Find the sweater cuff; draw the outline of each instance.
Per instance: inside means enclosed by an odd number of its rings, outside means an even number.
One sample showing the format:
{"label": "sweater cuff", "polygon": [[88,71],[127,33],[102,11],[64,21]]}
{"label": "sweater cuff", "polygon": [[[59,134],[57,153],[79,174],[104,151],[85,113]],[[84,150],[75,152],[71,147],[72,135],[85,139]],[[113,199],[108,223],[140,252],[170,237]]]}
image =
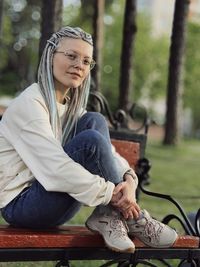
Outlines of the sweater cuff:
{"label": "sweater cuff", "polygon": [[108,205],[110,202],[112,198],[113,193],[115,186],[112,182],[108,181],[107,182],[108,185],[106,194],[104,203],[101,204],[106,205]]}

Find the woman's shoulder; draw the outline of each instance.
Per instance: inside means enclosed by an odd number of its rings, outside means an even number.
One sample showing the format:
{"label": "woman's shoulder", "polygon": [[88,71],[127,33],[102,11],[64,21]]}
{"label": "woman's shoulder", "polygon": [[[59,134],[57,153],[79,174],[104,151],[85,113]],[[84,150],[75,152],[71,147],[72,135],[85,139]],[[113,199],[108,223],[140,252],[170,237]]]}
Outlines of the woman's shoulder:
{"label": "woman's shoulder", "polygon": [[14,113],[24,117],[26,116],[31,117],[36,117],[34,116],[40,117],[42,113],[48,113],[48,109],[47,108],[44,100],[40,92],[39,84],[35,83],[34,83],[21,92],[10,104],[7,109],[5,113],[6,116],[12,115],[12,117]]}
{"label": "woman's shoulder", "polygon": [[41,94],[40,88],[38,84],[39,83],[33,83],[19,94],[19,98],[35,99],[35,100],[39,99],[37,100],[43,100],[43,98]]}
{"label": "woman's shoulder", "polygon": [[38,84],[36,83],[34,83],[32,84],[21,92],[13,101],[14,102],[10,104],[19,105],[23,105],[24,107],[29,106],[42,105],[46,110],[46,107],[44,99],[42,95]]}

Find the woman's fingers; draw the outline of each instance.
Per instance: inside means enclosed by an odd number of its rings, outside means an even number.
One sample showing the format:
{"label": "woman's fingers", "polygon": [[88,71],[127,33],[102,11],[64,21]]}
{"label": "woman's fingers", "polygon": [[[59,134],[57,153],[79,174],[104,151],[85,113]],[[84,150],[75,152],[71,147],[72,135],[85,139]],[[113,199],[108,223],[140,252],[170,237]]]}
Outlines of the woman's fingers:
{"label": "woman's fingers", "polygon": [[118,209],[123,215],[125,219],[133,219],[133,218],[137,219],[139,216],[140,208],[136,201],[133,188],[126,182],[122,182],[116,186],[113,192],[113,196],[111,201],[112,205]]}
{"label": "woman's fingers", "polygon": [[122,183],[119,183],[119,184],[115,186],[113,193],[113,195],[115,195],[119,193],[121,190],[122,192],[122,190],[124,187],[123,181]]}
{"label": "woman's fingers", "polygon": [[134,206],[133,208],[133,206],[127,210],[121,210],[121,212],[125,219],[138,219],[139,215],[140,209],[138,209],[138,208]]}

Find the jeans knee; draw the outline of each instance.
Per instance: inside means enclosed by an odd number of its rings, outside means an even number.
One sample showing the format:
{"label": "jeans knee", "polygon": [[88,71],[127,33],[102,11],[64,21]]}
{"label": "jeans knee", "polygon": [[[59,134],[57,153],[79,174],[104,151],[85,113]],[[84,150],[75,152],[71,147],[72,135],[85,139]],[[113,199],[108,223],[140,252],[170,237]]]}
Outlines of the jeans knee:
{"label": "jeans knee", "polygon": [[83,139],[82,139],[85,144],[86,151],[89,151],[96,154],[97,155],[105,156],[106,153],[107,155],[110,149],[110,145],[107,141],[105,137],[97,131],[92,129],[89,129],[83,132],[85,133],[82,135]]}
{"label": "jeans knee", "polygon": [[84,137],[86,142],[87,140],[88,144],[91,143],[93,145],[99,146],[104,145],[104,144],[106,141],[102,134],[101,135],[98,131],[91,129],[89,129],[85,131],[83,135],[83,139]]}
{"label": "jeans knee", "polygon": [[83,141],[85,145],[85,149],[83,150],[85,154],[84,154],[87,159],[94,157],[99,160],[100,159],[108,159],[111,155],[111,149],[110,145],[107,141],[105,137],[97,131],[92,129],[88,129],[82,133],[82,141]]}
{"label": "jeans knee", "polygon": [[105,118],[101,113],[97,112],[88,112],[84,115],[88,120],[88,122],[92,123],[98,126],[107,126],[107,123]]}

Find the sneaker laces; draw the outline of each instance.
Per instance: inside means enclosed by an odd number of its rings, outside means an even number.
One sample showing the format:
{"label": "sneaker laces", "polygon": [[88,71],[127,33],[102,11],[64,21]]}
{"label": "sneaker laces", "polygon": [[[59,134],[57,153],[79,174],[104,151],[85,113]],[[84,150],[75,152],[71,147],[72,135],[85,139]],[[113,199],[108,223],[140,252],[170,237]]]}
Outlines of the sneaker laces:
{"label": "sneaker laces", "polygon": [[121,238],[126,239],[127,237],[128,227],[125,221],[121,218],[120,214],[116,214],[118,213],[116,211],[114,215],[112,211],[113,218],[110,219],[110,227],[113,231],[113,235],[116,236],[116,235]]}
{"label": "sneaker laces", "polygon": [[151,221],[146,220],[146,224],[144,226],[143,236],[146,238],[151,239],[149,240],[154,240],[154,242],[159,242],[159,238],[161,233],[163,229],[163,226],[158,222],[153,219],[149,220]]}

